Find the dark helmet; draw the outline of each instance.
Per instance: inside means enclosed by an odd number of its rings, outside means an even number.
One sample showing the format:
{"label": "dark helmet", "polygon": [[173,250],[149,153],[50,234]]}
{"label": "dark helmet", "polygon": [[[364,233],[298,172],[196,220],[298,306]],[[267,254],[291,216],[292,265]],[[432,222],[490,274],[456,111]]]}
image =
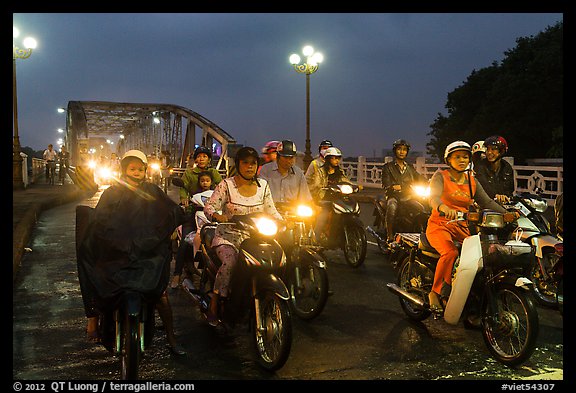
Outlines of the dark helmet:
{"label": "dark helmet", "polygon": [[212,157],[212,151],[208,148],[204,146],[198,146],[195,150],[193,154],[193,159],[195,160],[199,154],[203,153],[207,155],[211,161]]}
{"label": "dark helmet", "polygon": [[322,147],[333,147],[333,145],[331,141],[329,140],[322,140],[324,141],[320,142],[318,149],[319,153],[322,149]]}
{"label": "dark helmet", "polygon": [[239,163],[240,161],[249,157],[253,157],[259,164],[259,154],[254,148],[247,146],[244,147],[240,148],[237,153],[234,160],[236,168],[239,168]]}
{"label": "dark helmet", "polygon": [[296,155],[297,151],[296,146],[294,142],[289,140],[283,140],[277,147],[277,154],[281,156],[289,157],[293,157]]}
{"label": "dark helmet", "polygon": [[397,148],[397,147],[402,145],[406,146],[408,151],[410,150],[411,146],[406,140],[402,139],[397,139],[397,140],[393,142],[393,150],[394,152]]}
{"label": "dark helmet", "polygon": [[493,135],[485,139],[484,144],[485,149],[489,146],[494,146],[498,148],[501,155],[503,155],[507,153],[508,147],[507,141],[501,136],[497,135]]}

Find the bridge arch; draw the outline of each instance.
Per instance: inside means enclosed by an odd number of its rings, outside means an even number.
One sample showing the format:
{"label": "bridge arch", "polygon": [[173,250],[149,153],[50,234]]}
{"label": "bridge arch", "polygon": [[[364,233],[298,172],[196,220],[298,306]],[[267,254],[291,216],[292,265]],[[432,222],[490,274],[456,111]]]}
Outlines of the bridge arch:
{"label": "bridge arch", "polygon": [[234,138],[220,127],[196,112],[178,105],[146,103],[124,103],[100,101],[69,101],[67,106],[66,127],[66,144],[71,154],[71,165],[78,165],[82,146],[94,149],[95,155],[114,152],[121,156],[127,150],[138,149],[148,154],[165,154],[169,165],[176,167],[186,167],[186,156],[193,150],[196,144],[214,148],[218,158],[217,169],[228,174],[232,161],[228,157],[233,157],[238,147]]}

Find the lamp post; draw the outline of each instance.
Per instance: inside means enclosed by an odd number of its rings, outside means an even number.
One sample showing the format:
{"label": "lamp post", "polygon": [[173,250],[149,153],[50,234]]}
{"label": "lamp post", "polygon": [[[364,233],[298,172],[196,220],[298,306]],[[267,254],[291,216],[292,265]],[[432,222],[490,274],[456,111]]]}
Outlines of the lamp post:
{"label": "lamp post", "polygon": [[[32,38],[26,37],[23,42],[25,49],[18,48],[13,40],[13,189],[20,189],[24,188],[22,172],[22,164],[23,160],[21,156],[21,148],[19,139],[18,126],[17,97],[16,68],[16,59],[25,59],[31,56],[33,50],[36,46],[36,41]],[[13,27],[13,39],[16,39],[19,35],[19,30],[15,27]]]}
{"label": "lamp post", "polygon": [[308,167],[312,159],[310,148],[310,75],[318,70],[319,65],[323,60],[323,54],[314,51],[313,47],[309,46],[305,46],[302,51],[303,54],[306,58],[305,62],[301,64],[301,57],[297,54],[292,54],[289,59],[290,62],[298,73],[304,73],[306,76],[306,133],[305,152],[303,161],[304,163],[304,171]]}

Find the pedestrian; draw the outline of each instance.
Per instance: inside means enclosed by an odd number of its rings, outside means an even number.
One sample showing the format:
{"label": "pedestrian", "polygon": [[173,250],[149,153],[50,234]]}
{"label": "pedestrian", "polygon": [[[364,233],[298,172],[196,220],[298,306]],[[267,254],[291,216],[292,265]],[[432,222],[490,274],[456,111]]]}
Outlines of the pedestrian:
{"label": "pedestrian", "polygon": [[47,148],[43,153],[43,158],[46,162],[46,180],[52,184],[53,184],[55,175],[56,161],[58,158],[58,153],[53,149],[53,144],[49,144]]}
{"label": "pedestrian", "polygon": [[66,178],[66,175],[69,175],[70,158],[70,154],[67,150],[66,146],[62,144],[61,149],[61,150],[58,156],[59,162],[59,181],[60,181],[63,186]]}

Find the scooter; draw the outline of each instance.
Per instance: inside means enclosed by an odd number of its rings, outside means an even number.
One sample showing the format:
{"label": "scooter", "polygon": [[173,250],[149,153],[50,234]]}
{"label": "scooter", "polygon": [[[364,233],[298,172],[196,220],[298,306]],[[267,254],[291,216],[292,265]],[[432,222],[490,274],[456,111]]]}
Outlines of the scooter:
{"label": "scooter", "polygon": [[[237,325],[247,325],[252,338],[252,344],[259,364],[265,369],[271,371],[280,369],[288,359],[292,343],[292,323],[289,302],[290,294],[280,275],[286,264],[286,254],[275,238],[278,231],[278,223],[270,216],[263,213],[254,213],[249,215],[235,216],[227,223],[206,223],[200,230],[201,245],[198,257],[198,268],[193,271],[191,276],[184,279],[182,287],[198,305],[201,313],[206,316],[208,312],[218,270],[222,263],[211,246],[217,227],[221,225],[234,227],[245,232],[250,236],[240,244],[238,260],[230,281],[230,295],[225,298],[221,297],[218,309],[218,318],[226,328],[233,328]],[[180,187],[184,185],[180,178],[173,178],[173,184]]]}
{"label": "scooter", "polygon": [[407,251],[407,255],[399,267],[397,283],[387,283],[388,289],[399,297],[400,305],[407,316],[414,320],[421,321],[433,314],[436,319],[443,317],[448,324],[456,325],[463,316],[465,328],[480,328],[484,341],[491,355],[500,362],[508,366],[516,366],[528,360],[535,349],[539,328],[539,320],[536,306],[528,294],[532,285],[529,279],[522,276],[523,269],[530,265],[532,256],[530,249],[526,244],[518,240],[509,241],[498,237],[502,230],[511,232],[514,214],[510,213],[503,214],[487,210],[479,212],[469,212],[457,220],[467,222],[472,235],[466,238],[461,245],[460,253],[453,276],[452,287],[447,304],[443,312],[433,312],[429,304],[428,295],[431,290],[437,261],[440,256],[428,242],[424,233],[398,233],[396,239]]}
{"label": "scooter", "polygon": [[327,265],[320,253],[321,247],[316,242],[313,228],[314,218],[314,211],[312,206],[302,203],[276,202],[277,209],[284,218],[287,224],[286,230],[279,234],[277,239],[282,246],[287,256],[287,263],[282,276],[289,290],[291,311],[300,318],[304,320],[311,320],[318,316],[324,308],[328,299],[329,284],[327,270]]}
{"label": "scooter", "polygon": [[322,207],[330,210],[328,222],[328,229],[320,234],[320,245],[327,249],[342,249],[346,260],[349,265],[356,268],[362,265],[365,259],[367,250],[367,237],[365,228],[360,218],[360,208],[359,204],[351,195],[359,191],[359,186],[348,183],[340,183],[322,189],[325,191],[324,197],[319,203]]}
{"label": "scooter", "polygon": [[533,294],[539,304],[549,307],[557,307],[557,286],[562,277],[563,269],[556,266],[563,256],[556,251],[556,245],[561,244],[562,240],[551,233],[551,225],[544,215],[548,207],[547,201],[539,195],[537,189],[536,194],[526,193],[514,195],[509,203],[502,205],[509,210],[518,210],[521,215],[517,222],[517,228],[512,236],[518,235],[523,242],[532,246],[535,257],[534,262],[527,273],[534,284],[533,288]]}
{"label": "scooter", "polygon": [[[425,230],[430,212],[430,206],[428,202],[428,198],[430,194],[430,189],[429,185],[417,184],[412,184],[407,192],[397,192],[393,191],[389,194],[393,196],[399,201],[394,224],[395,232],[421,232]],[[374,208],[373,212],[374,220],[373,227],[368,226],[366,229],[376,240],[380,251],[385,254],[389,254],[394,251],[387,242],[388,235],[385,221],[386,215],[387,198],[379,196],[373,200]]]}

